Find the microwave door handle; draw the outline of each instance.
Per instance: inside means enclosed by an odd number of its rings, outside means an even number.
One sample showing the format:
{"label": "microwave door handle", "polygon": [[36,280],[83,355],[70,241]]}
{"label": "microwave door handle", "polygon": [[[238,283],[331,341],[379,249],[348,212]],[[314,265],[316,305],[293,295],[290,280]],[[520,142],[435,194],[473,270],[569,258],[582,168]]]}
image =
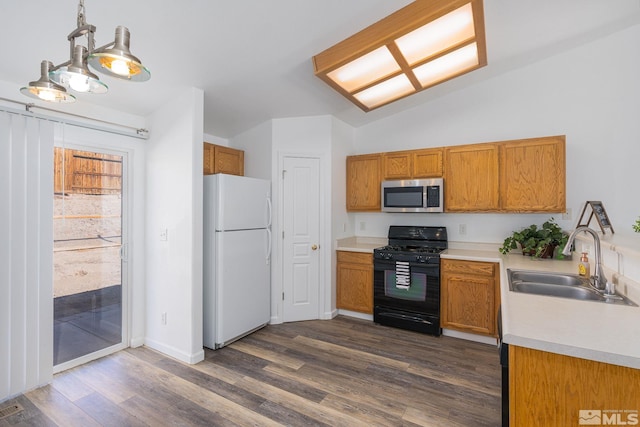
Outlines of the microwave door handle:
{"label": "microwave door handle", "polygon": [[428,206],[428,186],[424,186],[426,187],[423,187],[422,194],[423,199],[422,202],[422,206],[423,208],[427,208]]}

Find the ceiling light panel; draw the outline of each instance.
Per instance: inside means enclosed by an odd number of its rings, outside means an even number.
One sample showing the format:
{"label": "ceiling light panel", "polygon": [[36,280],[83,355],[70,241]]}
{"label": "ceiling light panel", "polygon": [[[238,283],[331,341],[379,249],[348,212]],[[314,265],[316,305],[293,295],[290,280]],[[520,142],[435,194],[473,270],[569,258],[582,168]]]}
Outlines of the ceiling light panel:
{"label": "ceiling light panel", "polygon": [[458,75],[474,68],[478,65],[477,43],[473,43],[434,60],[426,63],[414,69],[414,74],[424,88],[431,86]]}
{"label": "ceiling light panel", "polygon": [[406,75],[402,74],[357,93],[353,96],[361,103],[364,104],[367,108],[372,109],[384,104],[388,103],[414,92],[415,92],[415,89]]}
{"label": "ceiling light panel", "polygon": [[399,38],[395,42],[401,52],[409,65],[413,65],[428,58],[462,43],[473,38],[475,34],[472,8],[470,3],[451,12],[438,19],[415,30]]}
{"label": "ceiling light panel", "polygon": [[366,112],[483,66],[487,65],[483,7],[483,0],[415,0],[414,2],[313,57],[315,74],[348,99]]}
{"label": "ceiling light panel", "polygon": [[400,71],[400,67],[386,46],[383,46],[329,73],[328,76],[340,86],[349,92],[359,89],[378,80],[389,76]]}

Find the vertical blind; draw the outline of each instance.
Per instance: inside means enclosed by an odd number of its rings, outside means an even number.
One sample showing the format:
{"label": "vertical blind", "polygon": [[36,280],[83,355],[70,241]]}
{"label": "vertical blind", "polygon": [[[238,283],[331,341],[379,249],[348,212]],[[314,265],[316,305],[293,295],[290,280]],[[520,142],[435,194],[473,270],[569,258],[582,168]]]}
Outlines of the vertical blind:
{"label": "vertical blind", "polygon": [[0,111],[0,401],[51,381],[53,364],[53,299],[52,292],[53,258],[53,157],[54,123],[46,120]]}

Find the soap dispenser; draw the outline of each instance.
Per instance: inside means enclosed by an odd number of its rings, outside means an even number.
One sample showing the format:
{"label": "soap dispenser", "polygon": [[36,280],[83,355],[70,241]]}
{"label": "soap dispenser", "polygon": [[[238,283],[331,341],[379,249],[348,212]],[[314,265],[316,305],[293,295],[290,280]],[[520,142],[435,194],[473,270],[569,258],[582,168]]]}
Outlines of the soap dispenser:
{"label": "soap dispenser", "polygon": [[578,265],[578,271],[579,275],[585,277],[589,278],[590,276],[590,267],[587,255],[587,252],[582,252],[582,255],[580,261]]}

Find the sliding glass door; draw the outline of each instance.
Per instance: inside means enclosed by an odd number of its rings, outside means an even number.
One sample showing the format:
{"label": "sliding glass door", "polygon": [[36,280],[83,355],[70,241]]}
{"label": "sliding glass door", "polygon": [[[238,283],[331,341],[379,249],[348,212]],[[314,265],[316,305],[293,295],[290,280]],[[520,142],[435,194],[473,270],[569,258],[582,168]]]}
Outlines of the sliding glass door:
{"label": "sliding glass door", "polygon": [[126,284],[123,259],[125,250],[123,235],[123,215],[126,199],[123,185],[126,157],[123,153],[55,147],[54,156],[54,321],[54,371],[60,371],[123,348],[127,329],[126,320]]}

